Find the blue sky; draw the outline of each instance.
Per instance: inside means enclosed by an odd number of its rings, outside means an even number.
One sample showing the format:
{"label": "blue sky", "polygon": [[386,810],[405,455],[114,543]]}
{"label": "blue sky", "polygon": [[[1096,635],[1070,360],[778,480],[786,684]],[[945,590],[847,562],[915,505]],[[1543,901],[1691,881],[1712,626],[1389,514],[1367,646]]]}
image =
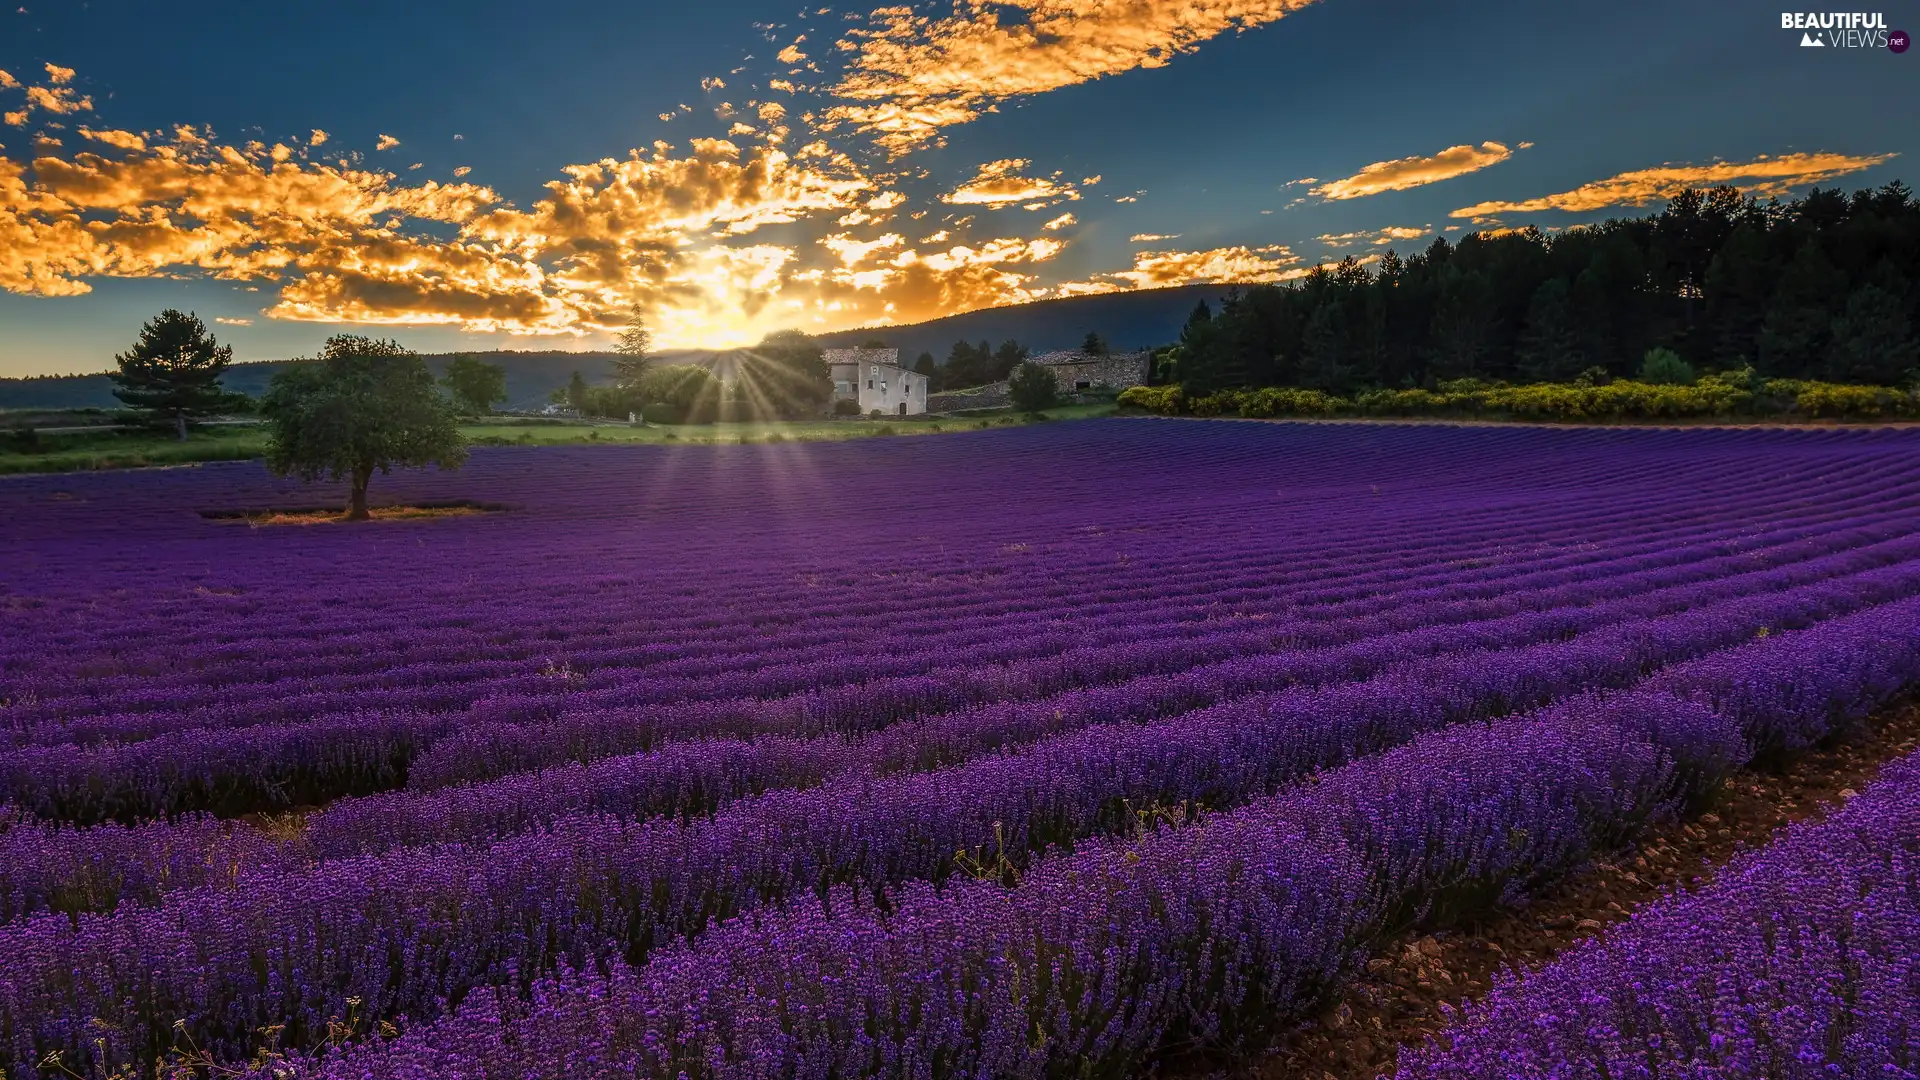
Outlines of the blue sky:
{"label": "blue sky", "polygon": [[[193,308],[246,360],[302,355],[342,328],[395,337],[414,348],[600,348],[629,307],[645,311],[663,345],[740,344],[780,325],[819,330],[921,318],[1050,296],[1216,280],[1286,280],[1322,260],[1418,247],[1477,228],[1562,227],[1656,208],[1678,186],[1728,181],[1763,196],[1895,180],[1916,148],[1911,112],[1920,55],[1877,48],[1802,48],[1775,8],[1754,5],[1435,3],[1340,0],[1046,0],[886,9],[785,4],[171,4],[28,1],[0,26],[0,376],[102,370],[160,307]],[[1890,29],[1920,27],[1920,5],[1884,11]]]}

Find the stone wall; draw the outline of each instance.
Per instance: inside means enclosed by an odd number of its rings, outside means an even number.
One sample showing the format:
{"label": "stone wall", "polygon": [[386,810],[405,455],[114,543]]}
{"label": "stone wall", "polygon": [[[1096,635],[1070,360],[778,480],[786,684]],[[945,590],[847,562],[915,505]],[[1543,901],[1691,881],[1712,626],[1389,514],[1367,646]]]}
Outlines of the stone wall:
{"label": "stone wall", "polygon": [[1007,383],[1005,381],[965,390],[936,393],[927,396],[925,409],[929,413],[948,413],[972,409],[1006,407],[1010,402]]}
{"label": "stone wall", "polygon": [[1097,356],[1073,350],[1043,354],[1032,361],[1053,371],[1062,394],[1073,394],[1083,382],[1089,385],[1084,389],[1104,389],[1116,391],[1146,383],[1152,354],[1143,352]]}

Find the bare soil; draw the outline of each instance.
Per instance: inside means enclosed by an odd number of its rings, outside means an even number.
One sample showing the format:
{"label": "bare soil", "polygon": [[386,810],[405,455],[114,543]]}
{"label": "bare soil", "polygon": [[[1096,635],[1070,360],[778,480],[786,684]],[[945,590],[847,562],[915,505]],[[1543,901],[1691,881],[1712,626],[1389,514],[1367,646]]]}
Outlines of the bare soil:
{"label": "bare soil", "polygon": [[1775,766],[1742,770],[1729,779],[1709,810],[1692,820],[1656,828],[1635,845],[1565,880],[1524,909],[1492,913],[1480,923],[1433,934],[1408,933],[1378,953],[1335,1006],[1257,1060],[1172,1070],[1176,1075],[1236,1077],[1251,1080],[1370,1080],[1392,1073],[1400,1046],[1421,1043],[1448,1025],[1447,1011],[1485,995],[1498,972],[1536,970],[1582,940],[1600,935],[1650,901],[1676,891],[1701,889],[1737,852],[1767,844],[1783,826],[1823,816],[1871,782],[1881,766],[1920,747],[1920,704],[1909,701],[1874,718],[1864,731],[1850,740],[1799,754]]}
{"label": "bare soil", "polygon": [[[256,527],[271,526],[298,526],[348,523],[344,508],[331,508],[220,512],[203,512],[202,516],[216,523]],[[473,504],[453,505],[400,505],[370,507],[369,512],[371,522],[394,521],[409,521],[472,516],[497,512],[502,508]]]}

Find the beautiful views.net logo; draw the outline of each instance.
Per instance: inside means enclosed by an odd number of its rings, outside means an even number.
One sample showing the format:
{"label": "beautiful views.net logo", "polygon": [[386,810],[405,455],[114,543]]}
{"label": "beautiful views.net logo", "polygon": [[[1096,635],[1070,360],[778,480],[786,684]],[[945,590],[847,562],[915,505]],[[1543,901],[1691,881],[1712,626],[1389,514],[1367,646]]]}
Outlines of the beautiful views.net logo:
{"label": "beautiful views.net logo", "polygon": [[1782,12],[1781,28],[1802,31],[1800,46],[1805,47],[1865,48],[1884,48],[1897,53],[1906,51],[1910,44],[1910,37],[1903,31],[1889,29],[1883,13],[1849,12]]}

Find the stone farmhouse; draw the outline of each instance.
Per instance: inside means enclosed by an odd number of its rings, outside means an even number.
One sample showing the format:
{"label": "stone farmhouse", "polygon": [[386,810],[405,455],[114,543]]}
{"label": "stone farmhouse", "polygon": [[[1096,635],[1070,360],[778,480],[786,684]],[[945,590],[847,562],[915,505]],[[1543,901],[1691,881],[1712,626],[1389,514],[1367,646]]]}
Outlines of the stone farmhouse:
{"label": "stone farmhouse", "polygon": [[1045,353],[1030,361],[1053,372],[1061,394],[1069,395],[1090,390],[1119,390],[1147,383],[1151,354],[1147,351],[1101,355],[1089,354],[1078,349]]}
{"label": "stone farmhouse", "polygon": [[857,402],[861,414],[866,415],[876,410],[888,415],[915,415],[927,412],[928,378],[900,365],[898,349],[889,348],[834,348],[824,350],[824,358],[829,366],[833,387],[832,402],[851,400]]}

